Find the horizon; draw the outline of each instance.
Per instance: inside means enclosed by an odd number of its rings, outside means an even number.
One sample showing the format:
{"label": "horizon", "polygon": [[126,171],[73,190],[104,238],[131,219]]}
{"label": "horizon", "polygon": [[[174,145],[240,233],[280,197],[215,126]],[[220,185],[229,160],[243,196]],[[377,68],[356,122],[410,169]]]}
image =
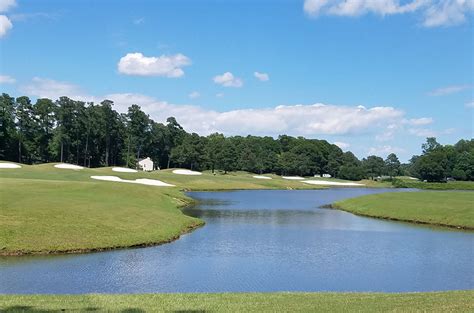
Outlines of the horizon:
{"label": "horizon", "polygon": [[450,7],[442,6],[440,1],[381,1],[375,6],[368,2],[352,7],[339,1],[293,1],[273,3],[226,2],[122,2],[114,7],[109,1],[46,2],[1,0],[0,5],[0,82],[2,91],[16,97],[26,95],[33,99],[45,97],[55,100],[62,95],[77,100],[100,102],[107,98],[115,102],[114,108],[122,114],[130,104],[137,104],[157,122],[164,122],[168,116],[174,116],[187,131],[205,135],[216,132],[232,135],[276,136],[284,134],[312,139],[323,139],[353,153],[360,159],[372,154],[384,157],[393,152],[404,162],[421,152],[421,145],[427,137],[436,137],[441,144],[455,144],[458,140],[473,138],[473,98],[472,19],[474,7],[469,1],[448,1]]}

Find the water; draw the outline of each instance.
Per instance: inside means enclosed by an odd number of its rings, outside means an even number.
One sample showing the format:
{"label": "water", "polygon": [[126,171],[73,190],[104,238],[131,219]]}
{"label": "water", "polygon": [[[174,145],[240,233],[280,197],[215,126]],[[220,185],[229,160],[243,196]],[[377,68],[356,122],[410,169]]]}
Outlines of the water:
{"label": "water", "polygon": [[392,192],[396,189],[338,189],[298,191],[263,191],[195,192],[189,194],[202,202],[198,207],[188,209],[187,213],[204,219],[207,225],[170,244],[154,247],[78,255],[8,258],[0,258],[0,293],[131,293],[154,292],[220,292],[319,291],[374,291],[393,292],[474,289],[474,234],[360,217],[341,211],[320,208],[320,206],[345,198],[380,192]]}

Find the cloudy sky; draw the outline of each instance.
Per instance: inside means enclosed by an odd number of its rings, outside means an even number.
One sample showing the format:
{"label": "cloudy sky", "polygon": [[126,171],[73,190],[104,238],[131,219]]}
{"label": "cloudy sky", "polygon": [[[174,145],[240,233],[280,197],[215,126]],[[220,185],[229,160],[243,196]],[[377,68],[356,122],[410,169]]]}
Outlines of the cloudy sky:
{"label": "cloudy sky", "polygon": [[115,100],[115,108],[123,113],[131,103],[139,104],[154,120],[161,121],[172,115],[188,130],[205,135],[216,131],[231,135],[271,135],[285,134],[326,139],[363,157],[369,154],[385,155],[395,151],[403,161],[420,152],[420,146],[426,136],[436,136],[441,143],[453,143],[462,138],[472,138],[474,109],[473,38],[474,0],[289,0],[285,1],[243,0],[219,1],[202,0],[172,1],[0,0],[0,88],[13,96],[45,97],[56,98],[63,95],[87,101]]}

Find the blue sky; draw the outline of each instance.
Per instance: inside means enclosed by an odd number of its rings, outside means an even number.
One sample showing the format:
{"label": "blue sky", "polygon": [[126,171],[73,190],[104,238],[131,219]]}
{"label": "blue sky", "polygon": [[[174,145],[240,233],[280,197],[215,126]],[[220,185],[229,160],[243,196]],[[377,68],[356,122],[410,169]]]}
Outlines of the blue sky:
{"label": "blue sky", "polygon": [[403,161],[420,152],[420,146],[426,136],[435,136],[443,143],[455,143],[459,138],[473,138],[473,19],[474,1],[454,0],[425,0],[403,1],[392,0],[220,1],[54,1],[0,0],[0,85],[3,91],[15,96],[46,97],[56,98],[63,95],[96,102],[108,97],[116,102],[116,109],[123,112],[129,104],[137,103],[155,120],[162,121],[171,114],[187,129],[204,135],[216,131],[233,134],[277,135],[281,133],[326,139],[363,157],[372,153],[383,156],[395,151]]}

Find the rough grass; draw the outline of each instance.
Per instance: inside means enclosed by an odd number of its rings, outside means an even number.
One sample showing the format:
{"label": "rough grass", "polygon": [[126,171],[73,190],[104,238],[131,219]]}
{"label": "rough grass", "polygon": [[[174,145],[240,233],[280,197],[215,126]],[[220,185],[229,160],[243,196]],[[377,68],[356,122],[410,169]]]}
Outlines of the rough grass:
{"label": "rough grass", "polygon": [[5,312],[46,312],[66,310],[77,311],[88,311],[155,312],[472,312],[474,308],[474,291],[451,291],[449,292],[413,293],[260,293],[191,294],[148,294],[126,295],[99,295],[95,294],[74,296],[70,295],[34,295],[30,296],[0,295],[0,311]]}
{"label": "rough grass", "polygon": [[454,227],[468,229],[474,229],[474,192],[464,191],[425,191],[421,192],[386,193],[373,195],[369,195],[341,201],[335,203],[334,207],[353,213],[366,216],[389,219],[412,222]]}

